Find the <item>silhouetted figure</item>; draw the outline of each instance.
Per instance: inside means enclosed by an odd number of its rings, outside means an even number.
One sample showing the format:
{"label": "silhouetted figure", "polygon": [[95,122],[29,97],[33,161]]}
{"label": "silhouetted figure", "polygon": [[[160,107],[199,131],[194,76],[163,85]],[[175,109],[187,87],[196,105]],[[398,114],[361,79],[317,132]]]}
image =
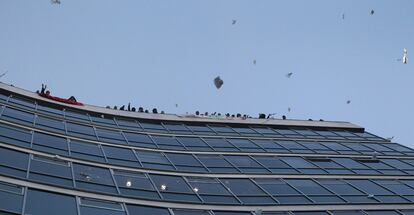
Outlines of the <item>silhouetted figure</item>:
{"label": "silhouetted figure", "polygon": [[115,107],[112,109],[117,110],[118,109],[117,106],[113,106]]}
{"label": "silhouetted figure", "polygon": [[149,111],[147,109],[143,112],[148,113],[149,113]]}
{"label": "silhouetted figure", "polygon": [[321,121],[325,121],[322,119],[318,120]]}
{"label": "silhouetted figure", "polygon": [[125,110],[125,105],[124,105],[120,107],[120,110]]}
{"label": "silhouetted figure", "polygon": [[196,111],[195,114],[196,115],[198,116],[200,113],[199,111]]}
{"label": "silhouetted figure", "polygon": [[312,119],[308,119],[308,121],[314,121]]}
{"label": "silhouetted figure", "polygon": [[259,119],[265,119],[266,117],[267,116],[263,113],[259,113]]}
{"label": "silhouetted figure", "polygon": [[212,113],[212,116],[215,116],[216,114],[216,112]]}
{"label": "silhouetted figure", "polygon": [[138,112],[142,112],[140,113],[144,112],[144,111],[143,107],[139,107],[138,110]]}
{"label": "silhouetted figure", "polygon": [[158,112],[156,108],[153,108],[152,113],[157,114]]}
{"label": "silhouetted figure", "polygon": [[221,113],[216,114],[219,116],[221,116]]}
{"label": "silhouetted figure", "polygon": [[284,114],[282,117],[283,120],[286,120],[286,116]]}
{"label": "silhouetted figure", "polygon": [[203,113],[206,115],[204,116],[208,116],[208,112]]}
{"label": "silhouetted figure", "polygon": [[128,105],[127,110],[130,111],[131,111],[131,107],[129,102]]}
{"label": "silhouetted figure", "polygon": [[68,100],[73,102],[77,102],[76,98],[74,96],[70,96]]}
{"label": "silhouetted figure", "polygon": [[225,116],[227,117],[230,117],[230,114],[228,113],[227,112]]}
{"label": "silhouetted figure", "polygon": [[235,114],[232,114],[231,117],[234,118],[235,116]]}
{"label": "silhouetted figure", "polygon": [[134,112],[136,112],[136,108],[134,107],[132,107],[131,111]]}
{"label": "silhouetted figure", "polygon": [[106,106],[107,109],[110,109],[110,106]]}
{"label": "silhouetted figure", "polygon": [[236,117],[241,117],[241,114],[239,113],[237,113]]}
{"label": "silhouetted figure", "polygon": [[41,92],[39,93],[44,94],[47,87],[47,85],[42,84],[41,91]]}
{"label": "silhouetted figure", "polygon": [[165,114],[165,112],[163,111],[161,111],[161,114]]}
{"label": "silhouetted figure", "polygon": [[46,92],[47,97],[48,96],[50,96],[50,91],[48,89]]}

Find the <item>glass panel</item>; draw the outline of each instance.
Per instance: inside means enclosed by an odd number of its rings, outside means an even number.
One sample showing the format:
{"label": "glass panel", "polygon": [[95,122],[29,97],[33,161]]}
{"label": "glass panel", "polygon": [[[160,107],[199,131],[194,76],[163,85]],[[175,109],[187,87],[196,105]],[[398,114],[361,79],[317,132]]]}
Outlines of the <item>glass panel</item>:
{"label": "glass panel", "polygon": [[227,134],[234,135],[238,135],[234,130],[229,127],[220,125],[207,125],[215,131],[220,134]]}
{"label": "glass panel", "polygon": [[174,213],[174,215],[210,215],[207,211],[193,210],[185,210],[177,209],[173,211]]}
{"label": "glass panel", "polygon": [[184,148],[174,137],[168,136],[160,136],[152,135],[153,140],[155,141],[160,148],[171,149],[184,149]]}
{"label": "glass panel", "polygon": [[414,193],[414,189],[413,189],[410,187],[401,183],[401,182],[394,180],[375,180],[375,182],[386,188],[399,195],[413,195]]}
{"label": "glass panel", "polygon": [[0,148],[0,173],[2,174],[20,177],[23,178],[27,177],[26,176],[26,172],[28,164],[28,158],[29,158],[28,154],[16,151],[3,148]]}
{"label": "glass panel", "polygon": [[37,116],[36,119],[36,123],[35,127],[42,129],[48,130],[54,132],[61,133],[65,133],[66,131],[65,132],[64,122],[62,122],[62,121],[44,117],[40,116]]}
{"label": "glass panel", "polygon": [[134,167],[138,167],[142,166],[139,163],[132,150],[130,149],[116,147],[106,146],[102,146],[103,149],[106,156],[108,160],[108,162],[119,165],[124,165]]}
{"label": "glass panel", "polygon": [[79,121],[83,121],[88,123],[90,122],[89,117],[89,116],[85,114],[87,113],[82,113],[74,110],[66,109],[64,113],[65,113],[65,117],[69,119]]}
{"label": "glass panel", "polygon": [[303,179],[287,179],[286,181],[291,185],[302,192],[307,195],[327,195],[331,194],[329,191],[322,187],[318,184],[311,180]]}
{"label": "glass panel", "polygon": [[255,179],[255,180],[259,185],[260,186],[269,193],[275,196],[282,195],[300,195],[300,193],[294,189],[289,185],[285,182],[279,179]]}
{"label": "glass panel", "polygon": [[122,144],[126,144],[126,143],[125,139],[121,133],[116,131],[103,129],[96,129],[96,132],[100,141],[106,142],[110,142]]}
{"label": "glass panel", "polygon": [[55,154],[63,155],[67,155],[68,153],[68,147],[67,140],[64,138],[59,137],[45,134],[36,132],[34,132],[33,143],[33,149],[50,153]]}
{"label": "glass panel", "polygon": [[365,214],[361,211],[332,211],[330,212],[334,215],[363,215]]}
{"label": "glass panel", "polygon": [[77,214],[76,203],[75,197],[64,195],[46,192],[36,190],[32,189],[28,189],[26,201],[25,214],[36,215],[54,214],[65,215],[72,215]]}
{"label": "glass panel", "polygon": [[332,158],[332,160],[341,165],[347,167],[345,168],[354,169],[370,169],[364,165],[349,158]]}
{"label": "glass panel", "polygon": [[364,211],[368,214],[366,215],[398,215],[400,214],[394,211]]}
{"label": "glass panel", "polygon": [[27,130],[25,130],[5,125],[0,125],[0,141],[4,143],[25,147],[30,147],[31,140],[32,138],[32,134]]}
{"label": "glass panel", "polygon": [[114,119],[109,116],[101,115],[101,117],[90,116],[91,119],[94,124],[96,124],[106,126],[113,127],[117,127],[117,125],[115,123]]}
{"label": "glass panel", "polygon": [[230,151],[240,151],[236,148],[226,140],[221,138],[203,138],[208,144],[216,150],[221,151],[219,150]]}
{"label": "glass panel", "polygon": [[295,168],[317,168],[317,167],[304,159],[300,157],[281,157],[280,159],[282,160],[291,166]]}
{"label": "glass panel", "polygon": [[186,126],[191,129],[194,133],[199,134],[211,134],[211,135],[215,133],[215,132],[208,127],[204,126],[188,125]]}
{"label": "glass panel", "polygon": [[166,128],[171,132],[176,133],[191,133],[189,129],[187,128],[182,124],[163,123]]}
{"label": "glass panel", "polygon": [[229,188],[232,192],[233,193],[237,195],[266,195],[260,188],[251,181],[248,179],[220,179],[223,183],[223,184]]}
{"label": "glass panel", "polygon": [[264,151],[256,145],[251,141],[247,139],[238,139],[228,138],[227,140],[229,141],[235,146],[243,150],[258,151]]}
{"label": "glass panel", "polygon": [[0,214],[2,214],[1,210],[2,211],[4,211],[16,213],[20,214],[22,210],[23,202],[23,188],[19,186],[2,182],[0,182]]}
{"label": "glass panel", "polygon": [[80,198],[80,209],[81,215],[124,215],[126,214],[123,207],[121,203],[105,201],[95,199],[85,198]]}
{"label": "glass panel", "polygon": [[148,123],[140,122],[140,124],[144,129],[149,131],[154,130],[157,132],[167,132],[167,130],[159,123]]}
{"label": "glass panel", "polygon": [[352,150],[348,148],[343,145],[340,144],[335,142],[322,142],[320,143],[327,147],[334,150],[337,150],[341,151],[342,150],[346,151],[350,151]]}
{"label": "glass panel", "polygon": [[117,118],[115,119],[119,127],[127,129],[136,130],[141,130],[141,127],[135,120],[126,118]]}
{"label": "glass panel", "polygon": [[189,147],[203,147],[210,148],[206,143],[199,138],[195,137],[177,137],[177,138],[182,144],[188,148]]}
{"label": "glass panel", "polygon": [[170,153],[166,153],[166,155],[169,159],[174,165],[195,166],[203,166],[190,154],[184,154]]}
{"label": "glass panel", "polygon": [[[169,170],[173,170],[175,169],[171,164],[169,160],[161,153],[156,152],[136,151],[136,153],[143,166],[148,168],[165,169]],[[154,166],[154,164],[159,164],[156,166]]]}
{"label": "glass panel", "polygon": [[72,174],[71,169],[68,163],[64,161],[60,160],[55,160],[44,157],[37,156],[33,156],[30,163],[30,171],[29,178],[33,180],[52,184],[56,184],[64,186],[72,187],[73,185]]}
{"label": "glass panel", "polygon": [[73,164],[73,168],[75,176],[76,182],[76,186],[79,188],[95,191],[107,192],[112,193],[118,193],[114,186],[113,180],[109,170],[107,169],[78,164]]}
{"label": "glass panel", "polygon": [[105,162],[105,159],[99,145],[73,140],[71,140],[70,143],[71,156],[74,157],[87,160],[99,161],[100,162]]}
{"label": "glass panel", "polygon": [[255,161],[249,157],[247,156],[225,156],[225,158],[233,164],[238,167],[261,167],[260,164]]}
{"label": "glass panel", "polygon": [[361,190],[369,194],[378,195],[384,195],[393,194],[376,184],[368,180],[347,180],[349,183]]}
{"label": "glass panel", "polygon": [[43,106],[41,103],[40,105],[38,100],[37,111],[38,112],[42,112],[48,114],[57,115],[59,117],[63,117],[63,112],[61,108],[60,107],[56,107],[50,108],[52,107]]}
{"label": "glass panel", "polygon": [[81,125],[67,122],[66,125],[68,134],[71,135],[78,137],[89,139],[96,140],[95,132],[94,131],[92,127],[88,126]]}
{"label": "glass panel", "polygon": [[318,182],[329,189],[337,194],[342,195],[365,195],[362,192],[349,185],[343,181],[339,180],[327,179],[319,179]]}
{"label": "glass panel", "polygon": [[131,205],[127,204],[127,208],[129,212],[130,215],[166,215],[170,215],[168,209],[162,208],[158,208],[145,206]]}
{"label": "glass panel", "polygon": [[14,95],[11,95],[9,99],[9,103],[11,103],[18,106],[26,108],[33,109],[35,108],[35,102],[33,100],[29,99]]}
{"label": "glass panel", "polygon": [[153,181],[157,188],[161,192],[169,192],[188,193],[193,193],[193,192],[187,184],[182,177],[171,176],[161,175],[150,175]]}
{"label": "glass panel", "polygon": [[275,141],[275,142],[288,149],[306,149],[306,148],[294,141]]}
{"label": "glass panel", "polygon": [[29,113],[6,107],[3,111],[1,118],[7,121],[15,122],[21,124],[29,125],[29,126],[33,125],[34,115],[34,114]]}
{"label": "glass panel", "polygon": [[148,135],[135,133],[124,132],[124,134],[127,139],[129,144],[136,146],[143,147],[152,148],[156,148],[156,146]]}

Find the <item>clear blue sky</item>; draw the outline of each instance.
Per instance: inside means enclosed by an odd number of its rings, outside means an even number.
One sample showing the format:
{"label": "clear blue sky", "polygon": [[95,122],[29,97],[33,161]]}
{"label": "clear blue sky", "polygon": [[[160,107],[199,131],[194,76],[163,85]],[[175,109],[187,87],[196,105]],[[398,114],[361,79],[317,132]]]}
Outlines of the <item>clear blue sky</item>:
{"label": "clear blue sky", "polygon": [[[395,136],[395,141],[413,147],[414,121],[413,83],[414,79],[414,0],[348,0],[344,1],[328,0],[321,1],[297,0],[282,1],[270,0],[184,0],[180,1],[152,0],[62,0],[61,5],[52,5],[49,0],[1,0],[0,5],[0,72],[10,71],[1,81],[34,91],[40,88],[41,83],[47,83],[53,94],[62,97],[76,96],[81,102],[103,106],[125,104],[130,101],[136,106],[155,107],[173,113],[181,113],[197,111],[244,113],[256,116],[258,112],[285,114],[290,118],[349,121],[365,127],[369,131],[384,137]],[[224,84],[220,90],[215,89],[212,81],[218,74],[223,78]],[[396,59],[401,58],[403,47],[408,49],[408,64],[404,65]],[[290,72],[294,73],[290,80],[285,75]],[[236,25],[232,25],[233,18],[237,20]],[[288,107],[292,108],[291,113],[286,112]],[[345,104],[349,98],[352,104]],[[376,13],[370,15],[372,8]],[[258,64],[253,65],[254,58]]]}

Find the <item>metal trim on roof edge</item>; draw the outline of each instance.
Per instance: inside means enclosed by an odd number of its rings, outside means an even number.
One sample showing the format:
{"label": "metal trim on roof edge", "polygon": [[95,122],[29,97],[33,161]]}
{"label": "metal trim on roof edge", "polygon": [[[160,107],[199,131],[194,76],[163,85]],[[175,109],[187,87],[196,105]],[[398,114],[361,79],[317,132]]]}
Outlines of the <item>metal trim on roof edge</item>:
{"label": "metal trim on roof edge", "polygon": [[193,115],[163,114],[142,113],[116,110],[86,104],[83,106],[72,105],[51,100],[41,97],[37,93],[26,90],[0,82],[0,89],[29,98],[53,104],[80,110],[116,116],[150,120],[161,120],[175,122],[209,123],[215,123],[219,124],[224,123],[230,124],[251,125],[283,126],[298,127],[328,128],[341,129],[348,129],[363,132],[364,128],[349,122],[331,121],[318,121],[298,120],[288,119],[290,120],[274,119],[266,119],[250,118],[246,119],[236,118],[227,119],[225,118],[221,119],[204,117],[197,117]]}

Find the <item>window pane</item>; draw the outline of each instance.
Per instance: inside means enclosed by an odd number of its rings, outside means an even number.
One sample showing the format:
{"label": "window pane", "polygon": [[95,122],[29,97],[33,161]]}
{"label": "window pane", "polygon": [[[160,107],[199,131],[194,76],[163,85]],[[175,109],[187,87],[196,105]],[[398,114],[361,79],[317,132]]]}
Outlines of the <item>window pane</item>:
{"label": "window pane", "polygon": [[356,187],[361,190],[369,194],[378,195],[382,195],[393,194],[376,184],[368,180],[347,180],[348,182]]}
{"label": "window pane", "polygon": [[313,181],[304,179],[305,180],[297,179],[287,179],[286,181],[291,185],[293,186],[302,192],[307,195],[319,195],[332,194],[324,188],[319,185]]}
{"label": "window pane", "polygon": [[152,148],[156,148],[156,146],[153,142],[148,135],[135,133],[124,132],[124,134],[128,141],[128,143],[135,146]]}
{"label": "window pane", "polygon": [[65,132],[64,122],[62,121],[44,117],[42,116],[37,116],[36,119],[36,127],[54,132],[61,133],[65,133],[66,131]]}
{"label": "window pane", "polygon": [[26,176],[26,172],[28,164],[28,158],[29,158],[28,154],[16,151],[3,148],[0,148],[0,172],[3,174],[25,178]]}
{"label": "window pane", "polygon": [[255,179],[255,180],[259,185],[260,186],[268,192],[273,195],[290,195],[299,194],[299,192],[298,192],[285,182],[281,180],[277,179]]}
{"label": "window pane", "polygon": [[235,194],[238,195],[266,195],[260,188],[251,181],[248,179],[221,179],[221,180],[224,184],[226,186]]}
{"label": "window pane", "polygon": [[[23,203],[23,188],[19,186],[2,182],[0,182],[0,210],[10,212],[16,213],[20,214],[22,209]],[[2,213],[1,211],[0,214]]]}
{"label": "window pane", "polygon": [[35,115],[30,113],[6,107],[3,111],[1,118],[7,121],[15,122],[21,124],[29,125],[29,126],[33,125],[34,116]]}
{"label": "window pane", "polygon": [[317,181],[319,182],[319,183],[331,190],[337,194],[342,195],[364,195],[363,193],[353,187],[349,185],[343,181],[339,180],[331,180],[329,179],[325,180],[321,179]]}
{"label": "window pane", "polygon": [[111,174],[108,169],[101,168],[84,165],[78,164],[73,164],[73,166],[76,182],[76,186],[79,188],[96,191],[106,192],[113,193],[118,193],[114,185]]}
{"label": "window pane", "polygon": [[81,215],[124,215],[126,214],[123,207],[120,203],[105,201],[86,198],[81,198],[80,201],[80,209]]}
{"label": "window pane", "polygon": [[26,205],[25,214],[36,215],[54,214],[65,215],[72,215],[77,214],[76,204],[75,197],[64,195],[46,192],[35,190],[30,188],[27,193]]}
{"label": "window pane", "polygon": [[68,134],[71,135],[78,137],[89,139],[96,140],[95,132],[94,131],[92,127],[78,124],[70,123],[66,122],[67,130]]}
{"label": "window pane", "polygon": [[110,142],[122,144],[126,144],[125,138],[124,138],[120,132],[111,130],[101,129],[96,129],[96,132],[100,141],[106,142]]}
{"label": "window pane", "polygon": [[135,167],[139,167],[140,165],[133,152],[132,149],[121,148],[117,147],[106,146],[102,146],[102,147],[109,162],[115,164],[119,165],[123,165]]}
{"label": "window pane", "polygon": [[291,166],[295,168],[317,168],[316,166],[312,164],[300,157],[281,157],[281,161],[282,160]]}
{"label": "window pane", "polygon": [[59,137],[45,134],[36,132],[34,133],[33,142],[33,149],[50,153],[55,154],[63,155],[67,155],[68,153],[68,147],[67,140],[64,138]]}
{"label": "window pane", "polygon": [[71,187],[73,185],[71,169],[69,163],[59,160],[54,160],[44,157],[37,156],[33,156],[30,163],[30,171],[29,178],[33,180],[54,184]]}
{"label": "window pane", "polygon": [[32,134],[27,130],[21,129],[18,128],[5,125],[0,125],[0,141],[8,144],[20,146],[25,147],[30,147],[30,143],[32,138]]}
{"label": "window pane", "polygon": [[131,205],[128,204],[127,207],[128,210],[130,215],[166,215],[170,215],[168,209],[162,208],[158,208],[145,206]]}
{"label": "window pane", "polygon": [[87,143],[74,140],[71,140],[70,143],[71,156],[74,157],[87,160],[99,161],[100,162],[105,162],[105,161],[101,148],[96,144]]}

